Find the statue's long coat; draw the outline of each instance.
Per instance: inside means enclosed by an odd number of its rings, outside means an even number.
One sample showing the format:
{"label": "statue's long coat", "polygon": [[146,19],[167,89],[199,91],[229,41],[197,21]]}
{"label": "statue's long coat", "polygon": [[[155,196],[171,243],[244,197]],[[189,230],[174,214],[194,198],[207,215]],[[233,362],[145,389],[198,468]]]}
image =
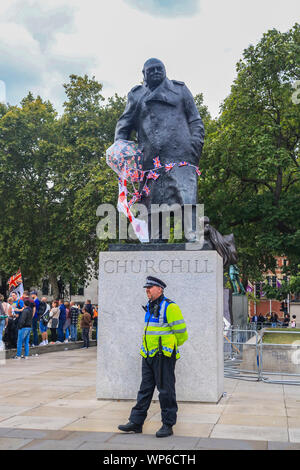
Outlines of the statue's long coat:
{"label": "statue's long coat", "polygon": [[[135,86],[129,93],[126,107],[116,126],[115,140],[119,139],[130,140],[131,133],[134,129],[137,133],[139,146],[143,152],[143,169],[148,170],[154,168],[153,159],[158,156],[162,164],[185,161],[198,167],[204,139],[204,127],[192,95],[184,83],[166,78],[153,92],[145,85]],[[155,181],[150,179],[147,183],[151,190],[149,197],[143,196],[142,202],[148,206],[152,204],[196,204],[197,200],[197,185],[198,177],[194,167],[189,166],[175,167],[166,173],[164,169],[160,170],[161,176]]]}

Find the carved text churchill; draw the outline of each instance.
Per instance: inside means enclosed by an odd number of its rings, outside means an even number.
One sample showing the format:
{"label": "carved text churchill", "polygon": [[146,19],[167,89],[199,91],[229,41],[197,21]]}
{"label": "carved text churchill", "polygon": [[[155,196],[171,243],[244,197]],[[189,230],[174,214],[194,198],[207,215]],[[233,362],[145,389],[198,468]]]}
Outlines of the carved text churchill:
{"label": "carved text churchill", "polygon": [[210,273],[214,272],[209,264],[208,259],[197,259],[183,260],[177,259],[173,260],[167,259],[156,260],[150,259],[146,259],[142,260],[106,260],[103,266],[104,272],[108,274],[130,273],[139,274],[169,274],[167,273],[176,274],[184,274],[189,273],[193,274]]}

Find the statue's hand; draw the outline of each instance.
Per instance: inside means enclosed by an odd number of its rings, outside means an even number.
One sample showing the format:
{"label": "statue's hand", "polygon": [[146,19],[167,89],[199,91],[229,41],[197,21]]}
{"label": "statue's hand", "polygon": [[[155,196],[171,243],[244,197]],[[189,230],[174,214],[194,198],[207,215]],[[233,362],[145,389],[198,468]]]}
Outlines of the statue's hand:
{"label": "statue's hand", "polygon": [[192,153],[193,157],[197,158],[197,160],[199,160],[201,155],[202,148],[202,144],[200,140],[194,137],[192,137],[191,141]]}

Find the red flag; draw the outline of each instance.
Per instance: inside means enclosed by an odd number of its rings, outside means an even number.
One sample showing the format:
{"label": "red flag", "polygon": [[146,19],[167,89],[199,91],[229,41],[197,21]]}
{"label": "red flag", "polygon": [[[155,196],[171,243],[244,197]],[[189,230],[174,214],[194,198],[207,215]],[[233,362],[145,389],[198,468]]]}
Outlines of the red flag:
{"label": "red flag", "polygon": [[17,273],[9,278],[8,282],[9,286],[9,291],[10,291],[14,289],[21,284],[22,284],[22,275],[20,269],[19,269]]}

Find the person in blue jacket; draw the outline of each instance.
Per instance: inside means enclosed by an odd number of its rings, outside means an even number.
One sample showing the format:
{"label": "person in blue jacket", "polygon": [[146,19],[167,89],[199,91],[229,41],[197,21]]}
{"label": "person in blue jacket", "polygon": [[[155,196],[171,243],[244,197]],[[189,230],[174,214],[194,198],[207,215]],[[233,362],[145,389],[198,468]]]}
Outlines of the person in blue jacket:
{"label": "person in blue jacket", "polygon": [[60,298],[59,303],[59,311],[60,311],[58,328],[57,331],[58,341],[62,343],[64,342],[64,332],[63,327],[65,323],[66,319],[66,308],[64,304],[64,300]]}

